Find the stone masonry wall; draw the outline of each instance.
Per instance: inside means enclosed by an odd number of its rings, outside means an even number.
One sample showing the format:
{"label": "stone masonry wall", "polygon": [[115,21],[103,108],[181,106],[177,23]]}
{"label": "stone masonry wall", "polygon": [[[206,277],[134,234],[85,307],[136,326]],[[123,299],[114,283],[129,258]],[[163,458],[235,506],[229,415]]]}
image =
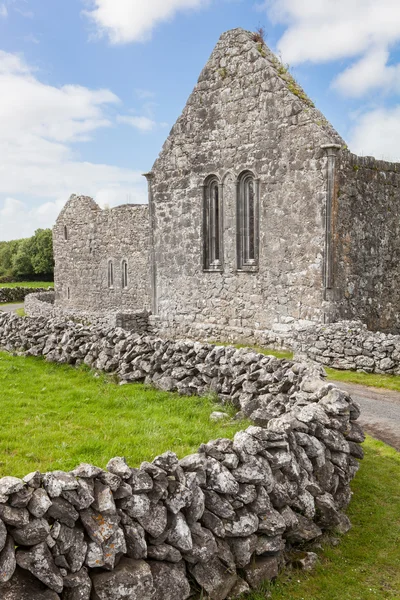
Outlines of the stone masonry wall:
{"label": "stone masonry wall", "polygon": [[[206,325],[257,330],[266,330],[288,318],[323,321],[326,307],[323,296],[323,270],[325,235],[325,213],[327,189],[327,156],[322,144],[344,143],[271,52],[253,41],[251,32],[238,29],[223,34],[202,73],[181,116],[174,126],[149,176],[153,216],[156,275],[154,312],[162,321],[175,322],[177,327]],[[237,269],[236,185],[238,176],[248,169],[260,180],[260,244],[259,268],[257,272],[244,272]],[[202,255],[203,187],[206,177],[214,174],[223,185],[221,191],[223,206],[223,272],[204,272]]]}
{"label": "stone masonry wall", "polygon": [[305,357],[321,364],[337,369],[364,371],[370,373],[400,374],[400,335],[395,335],[369,331],[360,321],[352,322],[348,321],[327,325],[318,325],[298,333],[294,342],[295,355],[300,358]]}
{"label": "stone masonry wall", "polygon": [[[212,600],[234,599],[267,579],[274,578],[285,561],[286,552],[320,537],[324,529],[348,530],[351,524],[343,512],[352,497],[349,484],[358,469],[364,436],[356,421],[360,413],[357,404],[345,393],[323,380],[321,369],[244,350],[186,341],[174,342],[114,329],[106,330],[53,320],[20,319],[13,315],[0,315],[0,347],[75,365],[82,361],[94,368],[117,372],[122,381],[144,381],[166,390],[200,394],[213,388],[222,401],[230,400],[256,423],[235,435],[234,440],[220,439],[203,444],[197,453],[180,460],[170,451],[136,468],[129,467],[121,456],[110,460],[105,470],[84,463],[71,472],[33,473],[21,480],[10,476],[0,479],[0,598],[10,600],[185,600],[200,588]],[[314,556],[302,552],[298,561]]]}
{"label": "stone masonry wall", "polygon": [[45,292],[37,294],[31,294],[25,298],[25,312],[29,317],[61,318],[80,321],[103,327],[121,327],[127,330],[143,333],[149,331],[149,314],[146,310],[136,311],[126,311],[122,312],[118,310],[92,311],[75,309],[69,307],[63,308],[54,304],[55,300],[55,292]]}
{"label": "stone masonry wall", "polygon": [[359,157],[343,151],[340,158],[340,166],[337,183],[337,196],[333,214],[334,241],[335,249],[334,301],[336,306],[335,320],[361,320],[370,330],[400,333],[400,197],[400,164],[389,163],[369,157]]}
{"label": "stone masonry wall", "polygon": [[[66,309],[95,312],[102,311],[133,311],[149,309],[149,228],[148,207],[144,205],[125,205],[103,210],[90,198],[82,196],[72,196],[60,214],[53,230],[53,241],[55,261],[55,272],[56,306]],[[128,264],[128,287],[122,288],[122,265],[124,259]],[[108,284],[108,261],[112,260],[114,281],[111,289]]]}
{"label": "stone masonry wall", "polygon": [[49,291],[44,288],[36,288],[16,287],[12,288],[4,287],[0,287],[0,303],[4,303],[23,302],[26,297],[31,294],[35,294]]}

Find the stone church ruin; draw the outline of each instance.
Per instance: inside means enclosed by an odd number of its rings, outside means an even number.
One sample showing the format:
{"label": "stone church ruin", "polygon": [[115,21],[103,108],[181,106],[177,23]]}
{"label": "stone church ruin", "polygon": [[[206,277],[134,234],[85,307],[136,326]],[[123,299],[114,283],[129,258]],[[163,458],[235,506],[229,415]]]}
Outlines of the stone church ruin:
{"label": "stone church ruin", "polygon": [[301,325],[359,319],[371,330],[399,333],[400,207],[400,165],[351,154],[344,141],[313,104],[273,53],[251,33],[238,28],[222,35],[151,171],[147,173],[149,205],[127,205],[103,211],[91,198],[72,196],[61,213],[54,228],[56,309],[93,318],[114,314],[114,323],[129,327],[150,313],[152,329],[168,337],[187,336],[197,339],[243,339],[267,342]]}

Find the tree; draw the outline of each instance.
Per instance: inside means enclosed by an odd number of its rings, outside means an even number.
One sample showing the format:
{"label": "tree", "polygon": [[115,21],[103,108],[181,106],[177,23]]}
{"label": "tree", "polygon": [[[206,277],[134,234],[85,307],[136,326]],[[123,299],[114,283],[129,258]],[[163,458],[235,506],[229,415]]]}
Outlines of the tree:
{"label": "tree", "polygon": [[12,262],[12,274],[17,277],[28,277],[33,275],[34,271],[32,263],[32,244],[31,242],[32,238],[21,240],[18,247],[17,253],[13,255]]}
{"label": "tree", "polygon": [[37,229],[33,238],[30,239],[31,245],[31,261],[34,273],[39,275],[51,275],[54,271],[53,246],[52,237],[52,233],[50,229]]}

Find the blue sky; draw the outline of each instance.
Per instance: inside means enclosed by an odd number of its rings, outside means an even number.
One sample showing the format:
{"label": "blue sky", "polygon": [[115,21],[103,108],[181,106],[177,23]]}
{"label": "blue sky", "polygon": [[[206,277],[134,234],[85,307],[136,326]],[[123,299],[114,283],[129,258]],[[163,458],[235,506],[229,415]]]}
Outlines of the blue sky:
{"label": "blue sky", "polygon": [[400,2],[392,0],[301,0],[162,0],[0,0],[0,240],[32,235],[36,228],[51,226],[70,193],[93,195],[102,206],[146,201],[146,184],[140,174],[150,169],[170,129],[182,110],[200,72],[222,32],[235,27],[254,30],[259,26],[265,27],[267,44],[279,54],[306,91],[355,152],[400,161]]}

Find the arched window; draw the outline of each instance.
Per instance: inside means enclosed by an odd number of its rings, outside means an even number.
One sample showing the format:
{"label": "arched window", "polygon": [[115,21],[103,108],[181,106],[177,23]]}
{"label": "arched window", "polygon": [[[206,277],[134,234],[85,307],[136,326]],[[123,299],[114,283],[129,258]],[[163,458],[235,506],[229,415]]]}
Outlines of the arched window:
{"label": "arched window", "polygon": [[128,264],[126,260],[123,260],[122,263],[121,268],[122,266],[122,289],[126,289],[128,286]]}
{"label": "arched window", "polygon": [[247,171],[240,176],[238,184],[237,213],[237,255],[238,269],[249,270],[255,270],[258,266],[258,182],[252,173]]}
{"label": "arched window", "polygon": [[68,230],[66,224],[64,227],[64,240],[67,241],[68,239]]}
{"label": "arched window", "polygon": [[216,176],[210,176],[206,181],[204,187],[203,229],[203,265],[205,270],[222,271],[222,208],[221,187]]}
{"label": "arched window", "polygon": [[114,287],[114,279],[113,264],[112,260],[109,260],[108,263],[108,286],[110,289]]}

